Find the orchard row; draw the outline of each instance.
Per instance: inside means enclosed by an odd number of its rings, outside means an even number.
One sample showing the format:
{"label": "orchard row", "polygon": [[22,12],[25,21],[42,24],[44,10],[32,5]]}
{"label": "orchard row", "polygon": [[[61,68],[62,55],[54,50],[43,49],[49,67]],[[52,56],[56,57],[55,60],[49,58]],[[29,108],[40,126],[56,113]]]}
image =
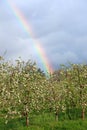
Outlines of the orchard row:
{"label": "orchard row", "polygon": [[0,113],[1,117],[5,118],[6,122],[10,119],[12,118],[25,116],[26,118],[26,125],[30,124],[29,123],[29,114],[47,111],[52,112],[56,115],[55,116],[56,120],[58,120],[58,116],[60,112],[65,112],[70,110],[71,109],[81,109],[81,113],[80,114],[83,120],[85,118],[85,114],[87,105],[87,65],[81,64],[71,64],[67,67],[65,66],[61,66],[61,68],[57,70],[52,74],[51,73],[49,78],[39,69],[38,68],[35,63],[34,63],[30,60],[26,62],[21,60],[22,59],[16,60],[15,65],[10,62],[9,62],[2,59],[0,61]]}

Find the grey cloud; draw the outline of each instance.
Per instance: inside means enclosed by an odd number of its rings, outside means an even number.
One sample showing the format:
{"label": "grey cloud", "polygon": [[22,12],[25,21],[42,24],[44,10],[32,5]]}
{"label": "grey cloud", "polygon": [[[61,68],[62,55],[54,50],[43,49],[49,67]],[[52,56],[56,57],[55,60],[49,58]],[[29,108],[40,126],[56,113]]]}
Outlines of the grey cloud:
{"label": "grey cloud", "polygon": [[[62,63],[66,63],[67,61],[71,61],[76,63],[80,63],[86,61],[87,59],[86,57],[87,53],[87,24],[87,1],[85,0],[56,0],[52,1],[48,0],[29,0],[24,1],[18,0],[13,0],[13,1],[17,7],[18,8],[19,8],[24,15],[26,19],[29,23],[30,24],[33,31],[36,35],[37,40],[40,40],[39,44],[43,47],[48,58],[52,65],[57,68],[57,65]],[[32,38],[30,34],[25,31],[18,21],[14,15],[12,11],[6,3],[5,0],[4,2],[0,2],[0,50],[0,54],[4,53],[2,52],[6,50],[7,50],[7,58],[15,58],[19,56],[23,57],[25,59],[29,59],[30,57],[36,60],[41,67],[43,66],[37,53],[37,52],[34,47],[35,42]]]}

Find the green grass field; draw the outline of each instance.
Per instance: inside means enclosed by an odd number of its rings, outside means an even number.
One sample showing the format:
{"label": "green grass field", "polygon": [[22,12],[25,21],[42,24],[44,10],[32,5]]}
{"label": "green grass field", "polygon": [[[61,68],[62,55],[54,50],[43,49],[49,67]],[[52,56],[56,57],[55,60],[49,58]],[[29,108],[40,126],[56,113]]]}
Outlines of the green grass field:
{"label": "green grass field", "polygon": [[47,114],[45,113],[44,115],[44,113],[40,115],[33,115],[30,119],[30,125],[27,127],[25,124],[25,119],[14,119],[8,122],[8,124],[4,124],[4,120],[0,119],[0,130],[87,130],[87,121],[86,119],[82,121],[81,119],[75,120],[64,120],[60,119],[59,121],[55,121],[55,119],[53,115],[51,114]]}

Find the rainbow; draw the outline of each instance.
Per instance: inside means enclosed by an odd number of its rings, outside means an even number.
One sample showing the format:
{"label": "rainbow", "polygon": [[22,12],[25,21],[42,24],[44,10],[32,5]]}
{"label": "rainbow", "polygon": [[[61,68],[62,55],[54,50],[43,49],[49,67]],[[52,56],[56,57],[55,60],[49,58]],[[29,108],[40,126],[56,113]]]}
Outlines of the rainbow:
{"label": "rainbow", "polygon": [[31,37],[33,41],[33,45],[38,55],[38,56],[42,63],[43,67],[46,73],[47,72],[49,74],[53,72],[53,70],[51,64],[50,64],[45,52],[45,51],[41,45],[41,42],[38,40],[37,39],[34,32],[33,31],[32,27],[28,21],[27,23],[27,20],[23,14],[17,7],[13,2],[12,4],[12,0],[7,0],[7,3],[13,12],[13,14],[14,14],[16,18],[19,22],[23,28],[23,30],[25,30],[27,34]]}

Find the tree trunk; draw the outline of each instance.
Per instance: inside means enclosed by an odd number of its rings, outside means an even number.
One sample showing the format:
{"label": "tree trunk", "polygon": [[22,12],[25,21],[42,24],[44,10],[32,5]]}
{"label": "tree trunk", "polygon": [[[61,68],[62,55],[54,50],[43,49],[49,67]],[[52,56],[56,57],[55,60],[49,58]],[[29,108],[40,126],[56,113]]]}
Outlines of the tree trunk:
{"label": "tree trunk", "polygon": [[26,125],[28,128],[29,124],[29,120],[28,113],[27,111],[25,116],[26,120]]}
{"label": "tree trunk", "polygon": [[82,108],[82,116],[81,114],[82,120],[84,120],[85,116],[85,110],[86,109]]}
{"label": "tree trunk", "polygon": [[58,112],[56,112],[55,115],[55,120],[58,121]]}

